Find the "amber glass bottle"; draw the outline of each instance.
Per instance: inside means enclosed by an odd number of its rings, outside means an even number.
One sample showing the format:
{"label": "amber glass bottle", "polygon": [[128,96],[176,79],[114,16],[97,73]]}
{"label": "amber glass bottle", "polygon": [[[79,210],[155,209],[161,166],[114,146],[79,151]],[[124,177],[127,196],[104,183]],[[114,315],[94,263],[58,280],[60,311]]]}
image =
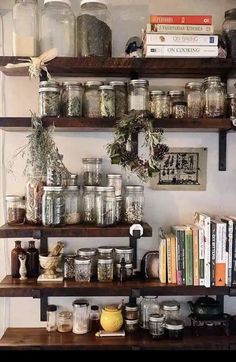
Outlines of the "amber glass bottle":
{"label": "amber glass bottle", "polygon": [[27,277],[30,278],[38,277],[39,275],[39,252],[37,248],[35,248],[35,241],[29,241],[29,248],[28,248],[26,253],[27,255],[26,261]]}
{"label": "amber glass bottle", "polygon": [[21,241],[17,240],[16,242],[15,240],[15,247],[11,252],[11,273],[13,278],[20,278],[19,270],[20,266],[20,262],[18,257],[20,253],[21,254],[26,254],[26,250],[21,247]]}

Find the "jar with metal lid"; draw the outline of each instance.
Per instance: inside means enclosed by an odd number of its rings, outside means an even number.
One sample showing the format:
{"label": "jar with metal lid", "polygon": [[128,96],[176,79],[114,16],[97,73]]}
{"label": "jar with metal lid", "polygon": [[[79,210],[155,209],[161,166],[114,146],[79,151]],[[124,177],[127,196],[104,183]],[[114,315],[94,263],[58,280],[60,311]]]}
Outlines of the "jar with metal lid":
{"label": "jar with metal lid", "polygon": [[184,332],[184,325],[182,320],[176,319],[169,319],[167,320],[166,321],[165,326],[168,338],[174,340],[179,340],[183,338]]}
{"label": "jar with metal lid", "polygon": [[165,327],[164,316],[159,314],[151,314],[149,317],[149,333],[153,336],[151,337],[156,338],[158,339],[163,337],[165,333]]}
{"label": "jar with metal lid", "polygon": [[39,225],[43,224],[42,223],[42,200],[44,191],[44,187],[46,184],[46,176],[43,174],[39,172],[35,172],[31,174],[30,174],[28,178],[28,181],[26,187],[26,219],[28,224]]}
{"label": "jar with metal lid", "polygon": [[84,186],[83,190],[83,197],[82,201],[83,207],[82,205],[83,221],[84,223],[93,224],[95,224],[96,220],[95,209],[95,186]]}
{"label": "jar with metal lid", "polygon": [[208,77],[204,79],[203,86],[203,116],[206,118],[213,118],[222,117],[224,116],[225,106],[225,90],[221,83],[221,81],[220,77]]}
{"label": "jar with metal lid", "polygon": [[57,329],[58,331],[63,333],[67,332],[71,332],[73,327],[73,316],[72,312],[68,311],[62,311],[58,314],[57,325]]}
{"label": "jar with metal lid", "polygon": [[81,248],[77,250],[77,255],[81,257],[87,257],[91,259],[91,278],[96,278],[97,274],[97,249],[95,248]]}
{"label": "jar with metal lid", "polygon": [[223,34],[226,38],[227,41],[228,57],[235,59],[236,57],[236,8],[228,10],[225,13],[225,18],[222,26]]}
{"label": "jar with metal lid", "polygon": [[83,98],[83,113],[84,117],[89,117],[93,118],[100,117],[100,98],[99,87],[104,84],[102,81],[86,81],[85,86]]}
{"label": "jar with metal lid", "polygon": [[137,80],[131,80],[129,84],[128,93],[128,110],[130,111],[134,110],[137,111],[141,111],[148,110],[149,94],[149,82],[146,80],[139,79]]}
{"label": "jar with metal lid", "polygon": [[26,212],[25,205],[25,198],[24,196],[12,195],[8,195],[6,196],[7,218],[7,223],[10,225],[19,225],[24,223],[25,221],[25,216]]}
{"label": "jar with metal lid", "polygon": [[98,258],[100,257],[104,257],[102,256],[113,258],[113,248],[109,246],[101,246],[97,248],[98,252]]}
{"label": "jar with metal lid", "polygon": [[80,223],[81,219],[81,206],[80,191],[79,186],[68,186],[65,190],[65,223],[69,225],[72,225]]}
{"label": "jar with metal lid", "polygon": [[125,190],[124,211],[124,221],[130,224],[139,223],[143,221],[144,205],[144,186],[140,185],[131,185],[129,186],[125,186]]}
{"label": "jar with metal lid", "polygon": [[99,87],[100,101],[100,113],[101,117],[115,117],[115,95],[114,88],[110,85],[103,85]]}
{"label": "jar with metal lid", "polygon": [[95,194],[95,200],[96,220],[96,224],[99,226],[105,226],[114,225],[116,221],[116,203],[114,187],[96,187]]}
{"label": "jar with metal lid", "polygon": [[42,117],[47,116],[56,117],[60,116],[60,85],[58,82],[50,80],[51,81],[43,81],[39,83],[39,115]]}
{"label": "jar with metal lid", "polygon": [[42,202],[42,222],[44,226],[61,226],[65,224],[65,203],[64,188],[62,187],[56,187],[46,186],[43,188],[44,192]]}
{"label": "jar with metal lid", "polygon": [[123,197],[121,196],[117,196],[115,197],[116,201],[116,223],[119,223],[123,221]]}
{"label": "jar with metal lid", "polygon": [[46,329],[48,332],[52,332],[57,330],[57,306],[55,305],[48,305],[47,308],[47,318]]}
{"label": "jar with metal lid", "polygon": [[154,90],[150,92],[150,111],[155,117],[156,118],[168,118],[170,115],[170,97],[167,95],[166,95],[164,91],[158,90]]}
{"label": "jar with metal lid", "polygon": [[84,158],[82,159],[83,165],[83,175],[84,185],[87,186],[100,186],[102,182],[102,158]]}
{"label": "jar with metal lid", "polygon": [[[125,279],[123,275],[121,279],[128,280],[132,279],[133,275],[133,264],[131,263],[125,263],[124,261]],[[122,263],[117,263],[116,266],[116,276],[119,281],[121,277],[121,275],[120,275],[122,268]]]}
{"label": "jar with metal lid", "polygon": [[178,319],[179,315],[180,305],[177,301],[171,300],[173,301],[164,301],[160,303],[160,314],[164,315],[165,319]]}
{"label": "jar with metal lid", "polygon": [[124,328],[126,332],[126,333],[131,334],[132,334],[136,333],[139,329],[139,321],[137,318],[136,320],[124,319]]}
{"label": "jar with metal lid", "polygon": [[75,277],[75,257],[77,257],[73,254],[68,254],[70,255],[65,255],[64,260],[63,275],[65,279],[74,279]]}
{"label": "jar with metal lid", "polygon": [[76,334],[85,334],[89,332],[89,304],[86,300],[80,299],[73,301],[73,327],[72,332]]}
{"label": "jar with metal lid", "polygon": [[190,83],[186,83],[185,88],[186,93],[187,109],[187,116],[190,118],[201,118],[202,116],[202,84],[198,82],[188,82]]}
{"label": "jar with metal lid", "polygon": [[128,113],[128,102],[127,85],[125,82],[121,81],[112,81],[109,83],[112,87],[113,86],[115,94],[115,116],[118,118],[122,117],[123,115]]}
{"label": "jar with metal lid", "polygon": [[112,258],[108,256],[99,256],[98,259],[98,268],[97,272],[98,276],[98,281],[101,282],[112,282],[113,278],[113,258]]}
{"label": "jar with metal lid", "polygon": [[130,264],[131,263],[133,262],[133,248],[128,246],[121,246],[119,247],[115,247],[115,259],[116,263],[121,263],[122,259],[124,258],[126,263]]}
{"label": "jar with metal lid", "polygon": [[76,172],[75,174],[71,173],[68,178],[67,181],[66,187],[67,186],[78,186],[78,175]]}
{"label": "jar with metal lid", "polygon": [[90,282],[91,276],[91,258],[83,256],[76,256],[75,261],[75,281],[78,282]]}
{"label": "jar with metal lid", "polygon": [[232,121],[234,125],[236,118],[236,94],[232,93],[227,95],[227,109],[226,113],[227,117],[229,117],[231,121]]}
{"label": "jar with metal lid", "polygon": [[113,186],[115,190],[115,196],[121,196],[122,194],[122,175],[120,174],[107,174],[107,186]]}
{"label": "jar with metal lid", "polygon": [[82,117],[82,113],[83,93],[83,87],[81,83],[77,82],[66,82],[62,83],[62,92],[61,97],[62,115],[66,117]]}
{"label": "jar with metal lid", "polygon": [[180,102],[184,101],[184,91],[178,90],[170,90],[172,91],[168,91],[168,95],[170,96],[170,117],[173,117],[173,103],[175,102],[179,102],[180,100]]}
{"label": "jar with metal lid", "polygon": [[149,319],[150,315],[155,314],[159,314],[159,307],[156,296],[144,296],[143,299],[140,304],[140,324],[141,328],[145,329],[149,329]]}
{"label": "jar with metal lid", "polygon": [[183,101],[174,101],[172,104],[172,116],[176,119],[187,118],[187,102]]}
{"label": "jar with metal lid", "polygon": [[130,320],[135,320],[139,319],[139,313],[138,306],[136,305],[130,305],[129,304],[125,305],[125,307],[124,316],[127,321],[127,319]]}

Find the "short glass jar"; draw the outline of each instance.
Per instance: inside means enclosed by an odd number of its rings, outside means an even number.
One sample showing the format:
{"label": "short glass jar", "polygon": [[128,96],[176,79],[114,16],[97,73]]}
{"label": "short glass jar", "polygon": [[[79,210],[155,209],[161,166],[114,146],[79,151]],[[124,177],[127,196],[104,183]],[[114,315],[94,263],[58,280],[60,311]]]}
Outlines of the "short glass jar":
{"label": "short glass jar", "polygon": [[133,251],[134,251],[132,247],[126,246],[123,246],[119,247],[115,247],[115,262],[120,264],[123,258],[124,258],[125,262],[129,264],[132,264],[133,260]]}
{"label": "short glass jar", "polygon": [[144,187],[140,185],[131,185],[129,186],[125,186],[125,190],[124,211],[124,218],[125,222],[130,223],[128,224],[140,223],[143,221],[144,205]]}
{"label": "short glass jar", "polygon": [[39,115],[42,117],[48,116],[52,117],[56,117],[60,116],[60,85],[58,82],[50,80],[51,81],[43,81],[39,83]]}
{"label": "short glass jar", "polygon": [[80,190],[78,186],[68,186],[65,190],[65,224],[71,225],[78,224],[80,223],[81,219],[81,205]]}
{"label": "short glass jar", "polygon": [[127,304],[129,305],[125,305],[124,316],[125,319],[131,320],[135,320],[139,319],[139,313],[138,306],[136,305],[131,305]]}
{"label": "short glass jar", "polygon": [[100,101],[100,113],[101,117],[115,117],[115,94],[114,89],[112,86],[108,85],[103,85],[99,87]]}
{"label": "short glass jar", "polygon": [[188,82],[190,83],[186,83],[185,88],[186,93],[187,109],[187,116],[190,118],[201,118],[202,116],[202,84],[198,82]]}
{"label": "short glass jar", "polygon": [[84,185],[87,186],[100,186],[102,182],[102,158],[84,158],[82,159],[83,167],[83,175]]}
{"label": "short glass jar", "polygon": [[172,104],[172,116],[176,119],[188,118],[187,117],[187,102],[183,101],[174,101]]}
{"label": "short glass jar", "polygon": [[173,301],[164,301],[160,303],[160,314],[164,315],[165,319],[165,320],[170,319],[178,319],[179,315],[180,305],[177,301],[171,300]]}
{"label": "short glass jar", "polygon": [[115,190],[115,196],[121,196],[122,194],[122,175],[120,174],[107,174],[107,186],[113,186]]}
{"label": "short glass jar", "polygon": [[62,85],[61,103],[62,111],[62,115],[65,117],[82,117],[83,92],[83,87],[81,83],[75,82],[74,83],[70,82],[63,82]]}
{"label": "short glass jar", "polygon": [[157,298],[156,296],[144,296],[143,299],[140,304],[140,324],[141,328],[145,329],[149,329],[149,319],[150,315],[155,314],[159,314],[159,307],[158,303]]}
{"label": "short glass jar", "polygon": [[156,118],[168,118],[170,115],[170,97],[167,95],[166,95],[164,91],[158,90],[154,90],[150,92],[150,111],[154,116]]}
{"label": "short glass jar", "polygon": [[[123,276],[121,276],[125,279],[121,280],[123,281],[132,279],[133,275],[133,264],[131,263],[125,263],[124,267],[125,269],[125,278],[123,274]],[[121,273],[122,264],[121,263],[117,263],[116,266],[116,276],[119,281],[121,277],[120,272]]]}
{"label": "short glass jar", "polygon": [[159,339],[163,337],[165,333],[165,327],[164,316],[159,314],[151,314],[149,317],[149,333],[153,336],[151,337]]}
{"label": "short glass jar", "polygon": [[125,82],[121,81],[112,81],[109,83],[112,87],[113,86],[115,94],[115,116],[118,118],[122,117],[123,115],[128,113],[128,102],[127,85]]}
{"label": "short glass jar", "polygon": [[116,223],[119,223],[123,221],[123,197],[121,196],[117,196],[115,197],[116,201]]}
{"label": "short glass jar", "polygon": [[113,260],[111,257],[107,256],[100,256],[98,259],[98,281],[101,282],[112,282],[113,278]]}
{"label": "short glass jar", "polygon": [[72,332],[76,334],[85,334],[89,332],[89,304],[86,300],[80,299],[73,301],[73,327]]}
{"label": "short glass jar", "polygon": [[72,312],[66,311],[61,311],[58,315],[57,324],[57,328],[58,332],[62,332],[63,333],[67,332],[71,332],[73,327],[73,316]]}
{"label": "short glass jar", "polygon": [[95,190],[96,186],[84,186],[83,191],[82,206],[83,222],[86,223],[91,224],[95,224],[96,220],[95,209]]}
{"label": "short glass jar", "polygon": [[44,226],[63,226],[65,223],[65,203],[64,188],[62,187],[56,187],[46,186],[43,188],[44,192],[42,202],[42,222]]}
{"label": "short glass jar", "polygon": [[72,254],[68,255],[65,255],[64,260],[63,275],[65,279],[74,279],[75,277],[75,259],[76,255]]}
{"label": "short glass jar", "polygon": [[90,282],[91,276],[91,259],[88,257],[86,257],[76,256],[75,261],[75,281],[78,282]]}
{"label": "short glass jar", "polygon": [[12,195],[8,195],[6,196],[7,218],[7,223],[10,225],[20,225],[24,223],[25,221],[26,210],[25,207],[25,198],[24,196]]}
{"label": "short glass jar", "polygon": [[172,90],[168,92],[168,94],[170,97],[170,117],[173,117],[173,103],[176,102],[181,102],[185,100],[184,97],[184,91],[178,90]]}
{"label": "short glass jar", "polygon": [[101,246],[97,248],[98,252],[98,257],[104,257],[102,256],[113,258],[113,248],[109,246]]}
{"label": "short glass jar", "polygon": [[223,85],[222,86],[220,77],[208,77],[204,79],[203,86],[203,116],[206,118],[211,118],[224,117],[225,109],[225,89]]}
{"label": "short glass jar", "polygon": [[180,340],[183,338],[184,332],[184,326],[182,320],[176,319],[168,319],[165,324],[166,332],[169,339],[176,340]]}
{"label": "short glass jar", "polygon": [[100,98],[99,87],[104,84],[103,82],[99,81],[87,81],[85,84],[85,88],[83,98],[83,113],[84,117],[93,118],[101,117],[100,116]]}
{"label": "short glass jar", "polygon": [[136,320],[124,319],[124,326],[125,332],[129,334],[133,334],[137,332],[139,329],[139,321],[137,318]]}
{"label": "short glass jar", "polygon": [[96,222],[97,226],[105,226],[114,225],[116,221],[116,201],[115,196],[114,187],[96,187],[95,194],[95,198],[96,218]]}
{"label": "short glass jar", "polygon": [[77,254],[79,257],[83,257],[90,258],[91,262],[91,278],[95,279],[97,275],[97,249],[95,248],[81,248],[77,250]]}
{"label": "short glass jar", "polygon": [[140,111],[148,110],[149,96],[149,82],[146,80],[138,79],[136,80],[132,80],[129,82],[128,93],[128,111],[133,111],[131,110]]}

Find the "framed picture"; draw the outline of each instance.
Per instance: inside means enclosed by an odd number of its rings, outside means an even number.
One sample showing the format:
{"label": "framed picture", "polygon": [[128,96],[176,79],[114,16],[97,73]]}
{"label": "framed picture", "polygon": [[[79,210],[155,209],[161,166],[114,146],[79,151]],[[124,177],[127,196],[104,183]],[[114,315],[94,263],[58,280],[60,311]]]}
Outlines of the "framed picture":
{"label": "framed picture", "polygon": [[162,162],[161,160],[161,165],[159,174],[150,181],[152,189],[159,190],[199,191],[206,190],[207,170],[207,148],[170,148],[169,152],[165,156]]}

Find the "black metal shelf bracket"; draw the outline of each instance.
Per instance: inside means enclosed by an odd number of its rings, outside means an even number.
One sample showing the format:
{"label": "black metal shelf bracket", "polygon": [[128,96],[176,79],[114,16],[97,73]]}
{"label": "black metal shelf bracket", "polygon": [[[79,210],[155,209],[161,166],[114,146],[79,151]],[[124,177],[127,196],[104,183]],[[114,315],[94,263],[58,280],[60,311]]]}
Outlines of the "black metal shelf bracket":
{"label": "black metal shelf bracket", "polygon": [[44,232],[40,230],[37,230],[33,232],[33,238],[36,239],[40,239],[40,254],[47,254],[48,252],[48,238],[45,232]]}
{"label": "black metal shelf bracket", "polygon": [[42,321],[46,321],[47,319],[47,314],[48,300],[48,296],[42,293],[42,291],[38,289],[33,289],[32,291],[32,295],[33,299],[40,299],[40,320]]}
{"label": "black metal shelf bracket", "polygon": [[219,133],[219,171],[226,171],[226,163],[227,145],[227,130],[220,130]]}

